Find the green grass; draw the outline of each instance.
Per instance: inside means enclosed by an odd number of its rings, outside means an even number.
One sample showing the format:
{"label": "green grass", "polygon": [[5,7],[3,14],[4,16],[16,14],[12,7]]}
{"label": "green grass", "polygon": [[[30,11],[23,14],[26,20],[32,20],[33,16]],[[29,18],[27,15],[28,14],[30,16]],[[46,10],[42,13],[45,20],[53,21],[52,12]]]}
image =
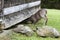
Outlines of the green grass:
{"label": "green grass", "polygon": [[[47,9],[48,13],[47,12],[48,20],[48,24],[46,25],[51,26],[55,28],[59,31],[60,31],[60,10],[52,9]],[[13,35],[9,37],[11,37],[11,40],[60,40],[60,38],[49,38],[51,37],[46,38],[42,38],[37,36],[35,32],[34,35],[30,37],[20,34],[16,33],[13,33]],[[35,26],[40,26],[41,27],[42,26],[42,22],[40,21],[39,21],[35,24],[26,24],[28,25],[33,29],[37,27]]]}

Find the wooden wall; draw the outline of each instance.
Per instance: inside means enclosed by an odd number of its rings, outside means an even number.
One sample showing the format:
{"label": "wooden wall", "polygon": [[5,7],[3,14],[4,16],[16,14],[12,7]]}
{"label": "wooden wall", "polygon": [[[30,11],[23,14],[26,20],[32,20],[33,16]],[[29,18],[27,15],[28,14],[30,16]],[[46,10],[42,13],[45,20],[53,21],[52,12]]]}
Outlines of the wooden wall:
{"label": "wooden wall", "polygon": [[39,1],[37,0],[4,0],[4,7],[9,7],[18,5],[28,3],[36,1]]}

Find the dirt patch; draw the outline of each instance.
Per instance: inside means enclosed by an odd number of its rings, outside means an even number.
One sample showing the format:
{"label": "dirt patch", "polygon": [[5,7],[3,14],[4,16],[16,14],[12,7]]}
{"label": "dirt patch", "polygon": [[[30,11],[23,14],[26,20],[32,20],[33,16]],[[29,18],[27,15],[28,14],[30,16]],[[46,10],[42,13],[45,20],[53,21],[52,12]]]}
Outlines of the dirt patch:
{"label": "dirt patch", "polygon": [[0,40],[11,40],[10,35],[13,33],[12,30],[4,30],[4,32],[2,33],[0,33]]}

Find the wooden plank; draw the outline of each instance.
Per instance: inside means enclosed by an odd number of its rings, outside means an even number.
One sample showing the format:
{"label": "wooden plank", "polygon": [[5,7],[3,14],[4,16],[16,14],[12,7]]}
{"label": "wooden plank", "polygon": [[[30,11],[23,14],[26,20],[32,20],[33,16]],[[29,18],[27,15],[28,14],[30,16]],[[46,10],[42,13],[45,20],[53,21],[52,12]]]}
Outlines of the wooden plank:
{"label": "wooden plank", "polygon": [[29,3],[16,6],[5,8],[4,7],[3,13],[4,11],[4,15],[6,15],[16,12],[29,8],[39,5],[41,2],[42,1],[35,1],[37,2],[33,2]]}
{"label": "wooden plank", "polygon": [[30,17],[30,16],[35,14],[39,9],[38,7],[36,8],[26,9],[24,10],[11,15],[5,16],[5,28],[3,29],[5,29],[12,26],[13,25],[14,25]]}

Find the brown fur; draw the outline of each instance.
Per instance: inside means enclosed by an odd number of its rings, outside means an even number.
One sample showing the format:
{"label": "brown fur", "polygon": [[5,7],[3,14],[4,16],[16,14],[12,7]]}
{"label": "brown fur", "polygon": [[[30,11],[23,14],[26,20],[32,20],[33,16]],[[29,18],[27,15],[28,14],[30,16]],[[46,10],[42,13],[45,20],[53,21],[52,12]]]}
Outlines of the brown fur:
{"label": "brown fur", "polygon": [[31,21],[32,23],[36,23],[38,20],[43,19],[44,19],[45,23],[46,26],[47,24],[48,19],[46,15],[47,14],[47,10],[43,9],[40,10],[29,18],[28,17],[27,21]]}

